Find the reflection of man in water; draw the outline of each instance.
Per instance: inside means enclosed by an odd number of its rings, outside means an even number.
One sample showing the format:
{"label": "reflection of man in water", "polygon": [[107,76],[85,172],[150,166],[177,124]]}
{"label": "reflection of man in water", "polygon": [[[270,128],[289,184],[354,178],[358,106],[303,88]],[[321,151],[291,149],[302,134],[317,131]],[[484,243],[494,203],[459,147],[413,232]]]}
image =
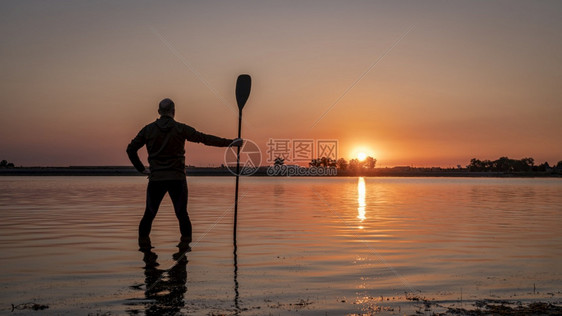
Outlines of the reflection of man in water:
{"label": "reflection of man in water", "polygon": [[[138,171],[148,175],[149,181],[147,189],[145,212],[139,226],[139,243],[149,243],[149,236],[152,224],[164,195],[168,192],[172,201],[176,216],[179,222],[182,244],[189,244],[192,240],[192,226],[187,211],[187,188],[185,166],[185,141],[196,142],[211,146],[224,147],[231,145],[238,146],[242,144],[242,139],[227,139],[201,133],[189,126],[174,120],[175,106],[173,101],[167,98],[160,102],[158,112],[161,116],[156,121],[145,126],[131,142],[127,148],[127,153],[131,162]],[[146,169],[140,160],[137,151],[145,144],[147,149],[150,168]]]}
{"label": "reflection of man in water", "polygon": [[[185,255],[181,250],[173,255],[175,263],[170,269],[166,270],[157,268],[159,265],[157,261],[158,255],[151,250],[150,242],[147,245],[138,249],[144,253],[143,260],[145,264],[144,270],[145,278],[145,288],[144,293],[146,299],[138,303],[144,306],[146,315],[175,315],[179,313],[184,306],[184,296],[187,290],[187,265],[188,261]],[[131,315],[136,315],[140,311],[133,309],[129,311]],[[140,289],[140,286],[134,285],[133,289]]]}

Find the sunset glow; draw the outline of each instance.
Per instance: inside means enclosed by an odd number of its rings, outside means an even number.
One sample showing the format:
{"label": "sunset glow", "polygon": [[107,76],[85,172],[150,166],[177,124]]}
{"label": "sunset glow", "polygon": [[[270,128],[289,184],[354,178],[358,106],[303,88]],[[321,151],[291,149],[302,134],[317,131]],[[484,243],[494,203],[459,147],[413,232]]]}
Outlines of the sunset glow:
{"label": "sunset glow", "polygon": [[357,159],[360,161],[362,161],[366,159],[367,158],[367,154],[363,152],[359,152],[357,155]]}
{"label": "sunset glow", "polygon": [[[0,145],[2,157],[18,166],[130,165],[123,149],[143,126],[157,118],[157,103],[168,96],[176,102],[176,119],[206,133],[227,138],[236,138],[238,119],[234,89],[237,75],[248,72],[253,78],[252,93],[244,109],[243,137],[259,144],[265,165],[268,139],[309,140],[338,139],[338,158],[355,159],[359,152],[377,159],[377,166],[466,166],[471,158],[488,159],[533,157],[537,163],[549,162],[552,166],[562,159],[562,123],[562,96],[559,86],[562,64],[559,57],[562,47],[561,1],[457,2],[391,2],[363,1],[359,3],[307,1],[294,5],[264,2],[176,2],[163,5],[125,0],[118,7],[107,1],[95,5],[79,0],[73,7],[57,1],[37,7],[21,1],[5,1],[0,8],[0,24],[3,52],[0,64],[3,70],[0,127]],[[186,146],[186,164],[198,166],[219,166],[224,163],[224,150],[191,143]]]}

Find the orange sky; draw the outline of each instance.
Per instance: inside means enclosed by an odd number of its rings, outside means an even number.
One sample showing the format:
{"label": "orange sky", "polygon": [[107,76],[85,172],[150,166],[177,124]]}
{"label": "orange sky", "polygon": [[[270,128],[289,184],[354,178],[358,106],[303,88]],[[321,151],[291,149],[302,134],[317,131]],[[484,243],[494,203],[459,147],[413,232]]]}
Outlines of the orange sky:
{"label": "orange sky", "polygon": [[[340,156],[351,159],[359,149],[378,158],[378,166],[412,165],[419,166],[465,166],[471,158],[494,159],[506,155],[512,158],[534,157],[537,163],[562,161],[562,80],[562,23],[559,18],[562,6],[560,1],[459,2],[297,1],[231,1],[180,3],[97,2],[85,1],[66,2],[20,1],[0,3],[0,64],[2,71],[0,90],[0,157],[18,165],[128,165],[124,148],[141,127],[157,118],[156,105],[164,96],[176,100],[176,118],[204,132],[235,138],[237,129],[234,92],[236,75],[249,72],[253,78],[253,90],[244,112],[243,137],[254,140],[265,152],[268,138],[305,139],[338,139]],[[224,149],[188,144],[187,163],[204,166],[222,164]]]}

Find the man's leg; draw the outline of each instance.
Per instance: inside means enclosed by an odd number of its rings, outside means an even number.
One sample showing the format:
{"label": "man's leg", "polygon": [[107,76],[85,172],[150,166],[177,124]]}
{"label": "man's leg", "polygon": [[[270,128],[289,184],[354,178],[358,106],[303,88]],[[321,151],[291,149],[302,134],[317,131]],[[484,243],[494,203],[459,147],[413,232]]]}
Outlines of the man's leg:
{"label": "man's leg", "polygon": [[149,181],[147,188],[146,201],[146,206],[144,215],[140,222],[139,227],[139,238],[144,238],[149,236],[151,230],[151,226],[154,219],[158,211],[161,202],[163,198],[166,193],[166,186],[160,181]]}
{"label": "man's leg", "polygon": [[192,241],[192,226],[188,215],[187,208],[187,199],[188,193],[187,188],[187,184],[186,180],[175,180],[173,181],[169,181],[170,185],[169,184],[168,191],[170,196],[173,204],[176,216],[178,220],[182,237],[181,240],[188,243]]}

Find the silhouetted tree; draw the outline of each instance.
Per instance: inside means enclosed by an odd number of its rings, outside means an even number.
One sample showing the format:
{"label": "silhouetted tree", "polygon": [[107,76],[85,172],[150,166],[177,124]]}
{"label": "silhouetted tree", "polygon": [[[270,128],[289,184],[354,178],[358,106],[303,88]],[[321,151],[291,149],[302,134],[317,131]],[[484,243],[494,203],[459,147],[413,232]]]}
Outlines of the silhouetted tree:
{"label": "silhouetted tree", "polygon": [[327,167],[336,167],[336,161],[333,159],[327,157],[324,157],[320,158],[320,166]]}
{"label": "silhouetted tree", "polygon": [[349,163],[349,167],[348,168],[353,171],[361,170],[363,163],[357,159],[351,159]]}
{"label": "silhouetted tree", "polygon": [[310,167],[320,167],[321,165],[321,160],[319,159],[312,159],[310,163],[309,164]]}
{"label": "silhouetted tree", "polygon": [[370,169],[374,169],[376,164],[377,160],[370,156],[368,156],[364,161],[363,163],[364,167]]}
{"label": "silhouetted tree", "polygon": [[532,169],[534,165],[534,159],[529,157],[521,159],[521,161],[525,170],[522,171],[528,171],[532,170]]}
{"label": "silhouetted tree", "polygon": [[487,160],[481,161],[475,158],[471,159],[470,164],[466,167],[471,171],[485,171],[508,172],[520,172],[541,171],[545,171],[551,168],[550,167],[547,162],[544,163],[538,166],[535,166],[534,158],[528,157],[519,160],[513,159],[506,157],[501,157],[494,161]]}
{"label": "silhouetted tree", "polygon": [[545,162],[537,166],[534,166],[532,170],[535,171],[542,172],[546,171],[551,168],[550,167],[548,163],[549,162]]}
{"label": "silhouetted tree", "polygon": [[482,161],[478,160],[480,159],[473,158],[469,161],[471,162],[466,166],[469,171],[482,171],[483,167],[482,166]]}
{"label": "silhouetted tree", "polygon": [[478,159],[475,158],[471,159],[471,160],[469,165],[467,165],[467,169],[471,171],[489,171],[493,168],[493,164],[490,160],[486,160],[482,161]]}
{"label": "silhouetted tree", "polygon": [[499,159],[493,162],[493,167],[494,171],[506,172],[511,171],[513,170],[513,166],[512,163],[508,157],[500,157]]}
{"label": "silhouetted tree", "polygon": [[346,170],[348,166],[348,162],[343,158],[339,158],[336,163],[337,164],[337,168],[341,169],[342,170]]}
{"label": "silhouetted tree", "polygon": [[7,160],[4,160],[0,161],[0,168],[13,168],[14,166],[14,164],[7,161]]}

